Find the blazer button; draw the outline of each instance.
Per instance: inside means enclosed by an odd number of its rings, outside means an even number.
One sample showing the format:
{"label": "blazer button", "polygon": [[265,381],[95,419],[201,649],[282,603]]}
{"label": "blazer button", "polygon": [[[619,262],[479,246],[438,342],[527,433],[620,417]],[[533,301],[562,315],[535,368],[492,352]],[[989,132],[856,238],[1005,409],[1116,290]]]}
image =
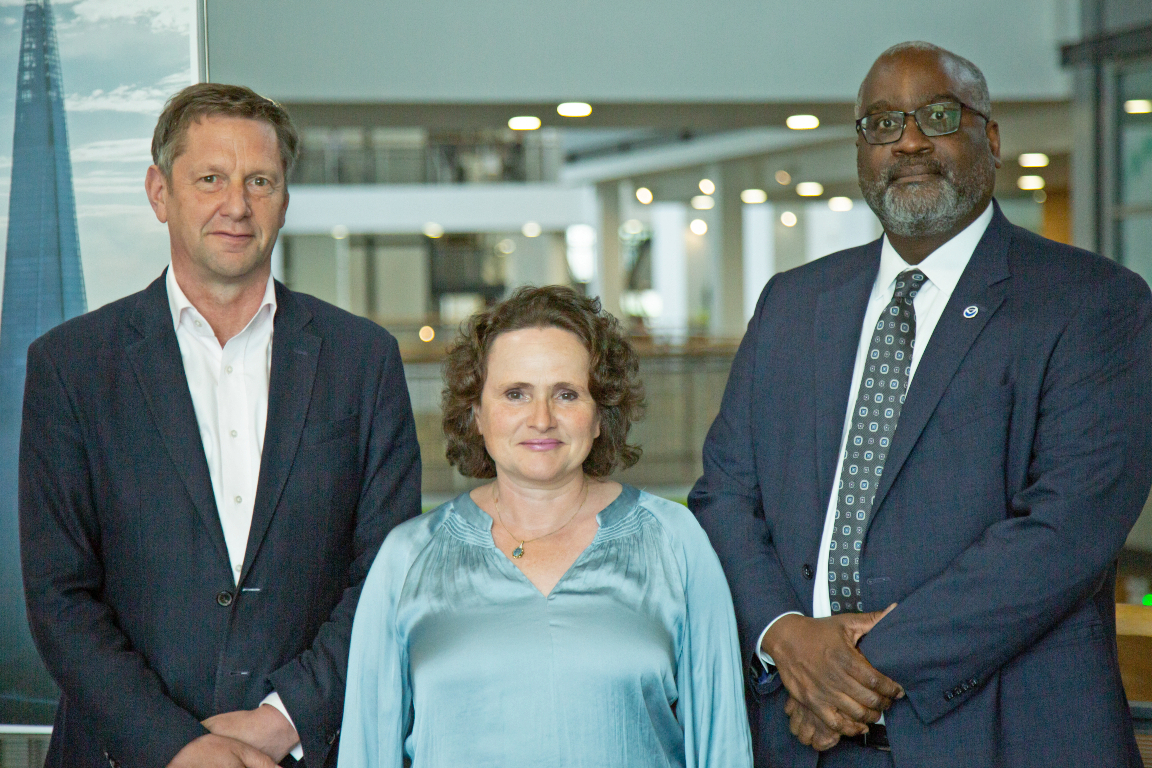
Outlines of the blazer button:
{"label": "blazer button", "polygon": [[813,579],[813,570],[809,564],[803,564],[803,574],[806,579]]}
{"label": "blazer button", "polygon": [[220,591],[216,597],[217,603],[221,606],[226,607],[230,606],[233,601],[233,596],[230,592],[224,591]]}

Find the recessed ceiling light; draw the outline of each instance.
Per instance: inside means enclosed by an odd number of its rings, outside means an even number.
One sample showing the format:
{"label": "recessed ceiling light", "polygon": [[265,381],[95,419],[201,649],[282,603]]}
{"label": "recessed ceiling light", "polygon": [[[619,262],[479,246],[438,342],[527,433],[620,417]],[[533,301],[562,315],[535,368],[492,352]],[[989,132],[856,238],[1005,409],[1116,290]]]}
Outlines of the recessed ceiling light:
{"label": "recessed ceiling light", "polygon": [[1048,156],[1043,153],[1035,152],[1033,153],[1024,153],[1018,156],[1018,163],[1021,167],[1032,168],[1044,167],[1048,166],[1050,161]]}
{"label": "recessed ceiling light", "polygon": [[444,235],[444,230],[442,226],[435,222],[427,222],[423,227],[423,232],[427,237],[435,239]]}
{"label": "recessed ceiling light", "polygon": [[786,170],[779,170],[775,172],[774,177],[778,184],[783,185],[787,185],[791,183],[791,176]]}
{"label": "recessed ceiling light", "polygon": [[828,200],[828,206],[832,211],[841,212],[846,212],[852,210],[853,206],[853,202],[849,197],[838,196],[837,197],[833,197]]}
{"label": "recessed ceiling light", "polygon": [[541,127],[541,121],[538,117],[532,116],[515,116],[508,120],[508,127],[513,130],[535,130]]}
{"label": "recessed ceiling light", "polygon": [[622,227],[625,233],[632,235],[636,235],[641,234],[644,230],[644,224],[637,219],[629,219],[623,223]]}
{"label": "recessed ceiling light", "polygon": [[818,127],[820,123],[816,116],[808,114],[799,114],[790,116],[786,120],[787,127],[793,130],[810,130]]}
{"label": "recessed ceiling light", "polygon": [[427,343],[432,341],[435,337],[435,331],[431,326],[425,325],[419,329],[419,336],[420,340]]}
{"label": "recessed ceiling light", "polygon": [[566,102],[558,105],[557,110],[558,114],[565,117],[584,117],[590,115],[592,111],[591,105],[583,102]]}
{"label": "recessed ceiling light", "polygon": [[707,233],[708,229],[707,223],[701,219],[695,219],[690,222],[689,227],[692,232],[697,235],[703,235]]}
{"label": "recessed ceiling light", "polygon": [[1145,114],[1152,113],[1152,100],[1148,99],[1134,99],[1125,101],[1124,106],[1125,112],[1131,114]]}
{"label": "recessed ceiling light", "polygon": [[796,225],[797,221],[797,217],[792,211],[785,211],[781,214],[780,219],[781,223],[786,227],[792,227]]}
{"label": "recessed ceiling light", "polygon": [[1045,181],[1042,176],[1034,175],[1025,175],[1017,178],[1017,186],[1022,190],[1042,190],[1045,186]]}
{"label": "recessed ceiling light", "polygon": [[511,238],[505,238],[498,243],[496,247],[499,252],[506,255],[513,253],[516,249],[516,244]]}
{"label": "recessed ceiling light", "polygon": [[714,183],[709,179],[705,178],[700,180],[698,185],[701,192],[706,195],[710,195],[714,194],[716,187]]}
{"label": "recessed ceiling light", "polygon": [[817,197],[823,194],[824,189],[822,184],[818,182],[801,182],[796,185],[796,191],[798,195],[808,197]]}
{"label": "recessed ceiling light", "polygon": [[746,204],[761,204],[767,201],[767,195],[765,191],[761,189],[751,188],[742,191],[740,196],[742,201]]}
{"label": "recessed ceiling light", "polygon": [[649,204],[654,200],[652,191],[646,187],[639,187],[635,192],[635,196],[639,202],[645,205]]}
{"label": "recessed ceiling light", "polygon": [[539,223],[530,221],[524,224],[521,231],[525,237],[532,238],[539,236],[543,231]]}
{"label": "recessed ceiling light", "polygon": [[693,208],[699,210],[709,210],[713,208],[715,204],[715,200],[711,196],[705,195],[699,195],[692,197],[690,203]]}
{"label": "recessed ceiling light", "polygon": [[347,238],[349,234],[349,228],[343,225],[335,225],[331,231],[331,235],[334,239],[341,240]]}

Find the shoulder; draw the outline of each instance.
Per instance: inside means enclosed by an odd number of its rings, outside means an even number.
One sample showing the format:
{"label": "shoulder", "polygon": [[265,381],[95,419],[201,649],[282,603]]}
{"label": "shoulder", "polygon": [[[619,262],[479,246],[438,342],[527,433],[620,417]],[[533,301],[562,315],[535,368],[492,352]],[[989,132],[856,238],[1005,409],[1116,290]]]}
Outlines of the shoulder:
{"label": "shoulder", "polygon": [[672,547],[688,556],[689,562],[702,555],[710,555],[714,560],[716,557],[707,536],[694,515],[687,507],[677,502],[657,496],[646,491],[640,491],[637,501],[637,506],[648,514],[663,531]]}
{"label": "shoulder", "polygon": [[94,358],[111,343],[126,342],[125,333],[131,327],[130,320],[145,304],[157,298],[149,294],[154,292],[155,285],[68,320],[47,331],[29,345],[30,355],[46,355],[53,358],[72,359]]}
{"label": "shoulder", "polygon": [[378,595],[389,593],[399,594],[408,573],[421,554],[453,512],[455,501],[449,501],[433,510],[410,519],[394,527],[385,539],[372,564],[364,587],[365,593]]}
{"label": "shoulder", "polygon": [[342,343],[383,343],[395,346],[394,337],[382,326],[366,318],[354,314],[308,294],[298,292],[282,287],[283,293],[278,297],[288,302],[293,302],[310,315],[310,323],[313,328],[325,335],[332,335],[340,339]]}

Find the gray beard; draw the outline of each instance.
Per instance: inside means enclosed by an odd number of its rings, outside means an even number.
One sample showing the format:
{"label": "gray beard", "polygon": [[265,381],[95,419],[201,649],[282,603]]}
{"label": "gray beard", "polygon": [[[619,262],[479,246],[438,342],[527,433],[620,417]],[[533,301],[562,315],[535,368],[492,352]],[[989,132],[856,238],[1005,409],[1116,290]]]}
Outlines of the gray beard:
{"label": "gray beard", "polygon": [[920,185],[912,189],[902,189],[892,185],[891,175],[897,168],[890,168],[886,178],[861,180],[861,190],[866,201],[878,218],[887,232],[904,237],[921,237],[941,235],[951,230],[972,213],[980,203],[986,189],[994,184],[993,168],[982,166],[972,166],[965,171],[957,173],[945,172],[933,183]]}

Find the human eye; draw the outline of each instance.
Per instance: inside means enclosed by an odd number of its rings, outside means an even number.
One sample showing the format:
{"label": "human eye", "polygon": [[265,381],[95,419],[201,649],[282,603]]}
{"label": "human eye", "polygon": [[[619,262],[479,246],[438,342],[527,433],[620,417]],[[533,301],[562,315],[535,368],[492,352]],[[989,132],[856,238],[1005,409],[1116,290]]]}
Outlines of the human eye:
{"label": "human eye", "polygon": [[504,395],[506,399],[515,402],[521,401],[525,399],[525,394],[520,388],[513,388],[506,391]]}
{"label": "human eye", "polygon": [[564,402],[574,402],[579,400],[579,393],[570,389],[565,389],[557,392],[557,397]]}
{"label": "human eye", "polygon": [[209,184],[214,184],[219,181],[219,176],[215,174],[208,174],[201,177],[199,181]]}

